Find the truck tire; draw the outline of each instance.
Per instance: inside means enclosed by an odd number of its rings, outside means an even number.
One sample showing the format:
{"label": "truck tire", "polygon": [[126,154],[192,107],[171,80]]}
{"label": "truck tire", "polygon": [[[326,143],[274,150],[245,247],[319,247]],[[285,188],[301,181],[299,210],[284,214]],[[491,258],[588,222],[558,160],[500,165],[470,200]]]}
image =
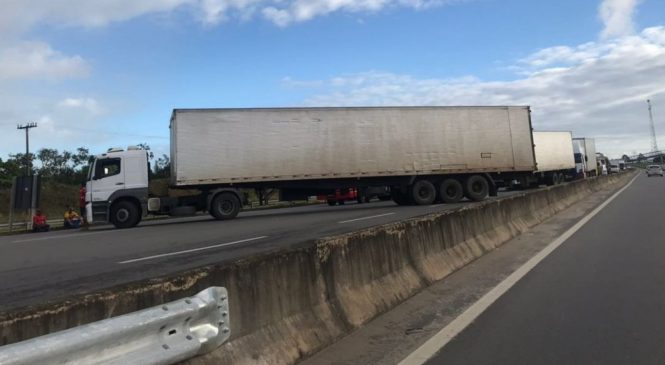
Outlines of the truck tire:
{"label": "truck tire", "polygon": [[396,204],[404,206],[412,204],[409,197],[405,194],[401,192],[401,189],[397,188],[393,188],[395,189],[391,189],[391,197],[392,199]]}
{"label": "truck tire", "polygon": [[112,205],[111,210],[110,220],[113,225],[117,228],[131,228],[135,226],[140,222],[141,218],[141,214],[139,208],[133,203],[129,201],[121,201]]}
{"label": "truck tire", "polygon": [[448,178],[443,180],[439,186],[439,197],[443,203],[449,204],[458,203],[463,199],[464,195],[464,190],[462,184],[459,180],[452,178]]}
{"label": "truck tire", "polygon": [[340,206],[345,204],[345,200],[338,200],[337,202],[338,206],[339,204]]}
{"label": "truck tire", "polygon": [[559,185],[561,182],[560,175],[558,173],[554,172],[552,176],[552,184],[555,185]]}
{"label": "truck tire", "polygon": [[327,199],[327,204],[330,206],[335,206],[336,204],[336,200],[333,200],[329,199],[328,201]]}
{"label": "truck tire", "polygon": [[557,175],[554,171],[553,173],[547,174],[545,178],[545,185],[550,186],[557,185]]}
{"label": "truck tire", "polygon": [[436,188],[430,181],[426,180],[417,180],[414,184],[410,186],[411,200],[417,205],[428,205],[432,204],[435,200],[437,196]]}
{"label": "truck tire", "polygon": [[483,176],[479,175],[472,175],[465,179],[464,184],[464,195],[469,199],[473,201],[482,201],[488,196],[489,192],[489,185],[487,181]]}
{"label": "truck tire", "polygon": [[212,201],[210,207],[210,214],[218,220],[229,220],[235,218],[238,214],[241,208],[241,205],[239,200],[235,194],[226,192],[227,193],[221,193],[215,196]]}
{"label": "truck tire", "polygon": [[558,176],[558,183],[561,184],[562,184],[566,182],[566,177],[565,173],[559,173]]}

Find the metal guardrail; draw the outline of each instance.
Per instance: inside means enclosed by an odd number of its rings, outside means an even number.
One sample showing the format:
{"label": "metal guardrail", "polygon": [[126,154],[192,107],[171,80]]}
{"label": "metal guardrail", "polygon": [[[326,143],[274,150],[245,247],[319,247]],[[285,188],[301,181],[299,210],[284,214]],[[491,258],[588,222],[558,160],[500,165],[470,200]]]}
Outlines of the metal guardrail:
{"label": "metal guardrail", "polygon": [[[47,220],[47,224],[48,224],[52,227],[62,227],[64,224],[64,219],[54,219],[50,220]],[[26,222],[22,221],[24,222],[15,222],[11,225],[16,229],[21,228],[27,229],[27,224],[30,222]],[[3,223],[1,224],[0,225],[0,229],[9,228],[9,223]]]}
{"label": "metal guardrail", "polygon": [[229,314],[227,292],[224,287],[211,287],[190,298],[183,299],[155,307],[85,325],[5,346],[0,347],[0,364],[6,365],[61,364],[172,364],[214,350],[230,338]]}

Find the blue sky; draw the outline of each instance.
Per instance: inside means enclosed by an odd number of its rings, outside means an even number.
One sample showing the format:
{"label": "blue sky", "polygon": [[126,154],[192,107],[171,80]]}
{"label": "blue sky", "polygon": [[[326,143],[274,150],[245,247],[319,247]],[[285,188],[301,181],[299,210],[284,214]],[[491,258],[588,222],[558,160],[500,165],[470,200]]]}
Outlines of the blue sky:
{"label": "blue sky", "polygon": [[34,130],[32,148],[49,147],[72,150],[83,145],[98,153],[108,147],[147,142],[159,153],[168,152],[168,123],[172,108],[331,105],[441,105],[530,104],[534,110],[534,125],[541,129],[573,130],[577,135],[597,137],[600,149],[612,155],[649,150],[649,141],[645,98],[653,99],[662,143],[665,148],[665,48],[665,2],[658,0],[553,1],[499,0],[440,1],[434,0],[289,0],[101,0],[95,3],[82,0],[36,1],[4,0],[5,15],[0,15],[0,126],[0,156],[24,150],[23,138],[14,125],[27,121],[37,121],[41,126]]}

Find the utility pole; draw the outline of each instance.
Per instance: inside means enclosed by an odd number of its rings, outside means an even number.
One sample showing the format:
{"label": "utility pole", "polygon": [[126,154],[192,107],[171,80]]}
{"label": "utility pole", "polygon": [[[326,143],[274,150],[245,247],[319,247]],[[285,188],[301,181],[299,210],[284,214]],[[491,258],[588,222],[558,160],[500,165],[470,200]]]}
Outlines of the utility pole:
{"label": "utility pole", "polygon": [[21,130],[21,129],[25,130],[26,146],[26,152],[25,156],[26,162],[26,176],[29,176],[31,173],[31,162],[29,154],[29,131],[31,128],[35,128],[37,127],[37,123],[31,122],[24,125],[17,125],[17,129]]}
{"label": "utility pole", "polygon": [[650,120],[651,142],[651,152],[657,152],[658,150],[656,135],[655,128],[654,119],[653,121],[652,106],[650,100],[647,100]]}

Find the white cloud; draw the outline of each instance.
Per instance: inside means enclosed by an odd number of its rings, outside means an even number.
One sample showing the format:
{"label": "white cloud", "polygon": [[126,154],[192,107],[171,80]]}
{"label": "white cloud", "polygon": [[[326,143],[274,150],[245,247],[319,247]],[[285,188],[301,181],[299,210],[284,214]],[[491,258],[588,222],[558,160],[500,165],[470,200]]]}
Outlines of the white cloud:
{"label": "white cloud", "polygon": [[57,79],[88,76],[89,71],[89,67],[85,60],[79,56],[67,56],[53,49],[47,44],[40,42],[22,42],[18,44],[7,48],[0,49],[0,80],[45,78],[50,79]]}
{"label": "white cloud", "polygon": [[[531,105],[534,112],[534,126],[540,129],[573,130],[577,135],[598,136],[600,147],[609,154],[617,155],[634,150],[643,151],[648,150],[648,116],[646,110],[646,99],[651,98],[655,108],[665,116],[665,26],[644,29],[640,34],[586,44],[575,47],[554,47],[541,50],[519,62],[517,66],[523,70],[525,62],[529,64],[529,72],[511,81],[492,81],[469,77],[450,79],[421,79],[406,75],[374,71],[337,77],[326,80],[302,81],[285,78],[285,86],[309,88],[313,95],[306,101],[306,105],[338,106],[363,105]],[[665,119],[657,123],[657,129],[665,138]]]}
{"label": "white cloud", "polygon": [[405,7],[419,10],[452,3],[454,1],[434,0],[297,0],[293,1],[274,1],[275,5],[262,8],[263,16],[279,26],[286,26],[293,23],[308,21],[318,16],[322,16],[335,12],[343,11],[352,13],[365,12],[376,12],[386,8],[395,7]]}
{"label": "white cloud", "polygon": [[599,8],[599,16],[604,24],[604,28],[601,34],[603,38],[608,38],[612,37],[629,35],[634,33],[634,28],[633,17],[636,7],[640,0],[603,0]]}
{"label": "white cloud", "polygon": [[4,0],[2,4],[2,12],[0,12],[0,33],[11,32],[16,32],[20,33],[27,30],[36,25],[42,24],[59,27],[66,26],[84,26],[88,27],[105,26],[112,22],[123,21],[146,14],[172,11],[178,7],[193,1],[191,0],[56,0]]}
{"label": "white cloud", "polygon": [[182,8],[192,9],[200,15],[201,21],[205,24],[217,24],[233,17],[243,21],[258,15],[262,15],[277,25],[284,26],[296,22],[308,21],[316,17],[335,12],[374,12],[391,7],[402,7],[420,10],[465,0],[94,0],[4,0],[0,14],[0,34],[22,33],[37,25],[46,25],[56,27],[98,27],[151,14],[166,14]]}
{"label": "white cloud", "polygon": [[100,114],[102,110],[97,100],[93,98],[86,97],[84,98],[67,98],[59,102],[58,105],[61,108],[73,110],[84,110],[92,115],[96,115]]}

